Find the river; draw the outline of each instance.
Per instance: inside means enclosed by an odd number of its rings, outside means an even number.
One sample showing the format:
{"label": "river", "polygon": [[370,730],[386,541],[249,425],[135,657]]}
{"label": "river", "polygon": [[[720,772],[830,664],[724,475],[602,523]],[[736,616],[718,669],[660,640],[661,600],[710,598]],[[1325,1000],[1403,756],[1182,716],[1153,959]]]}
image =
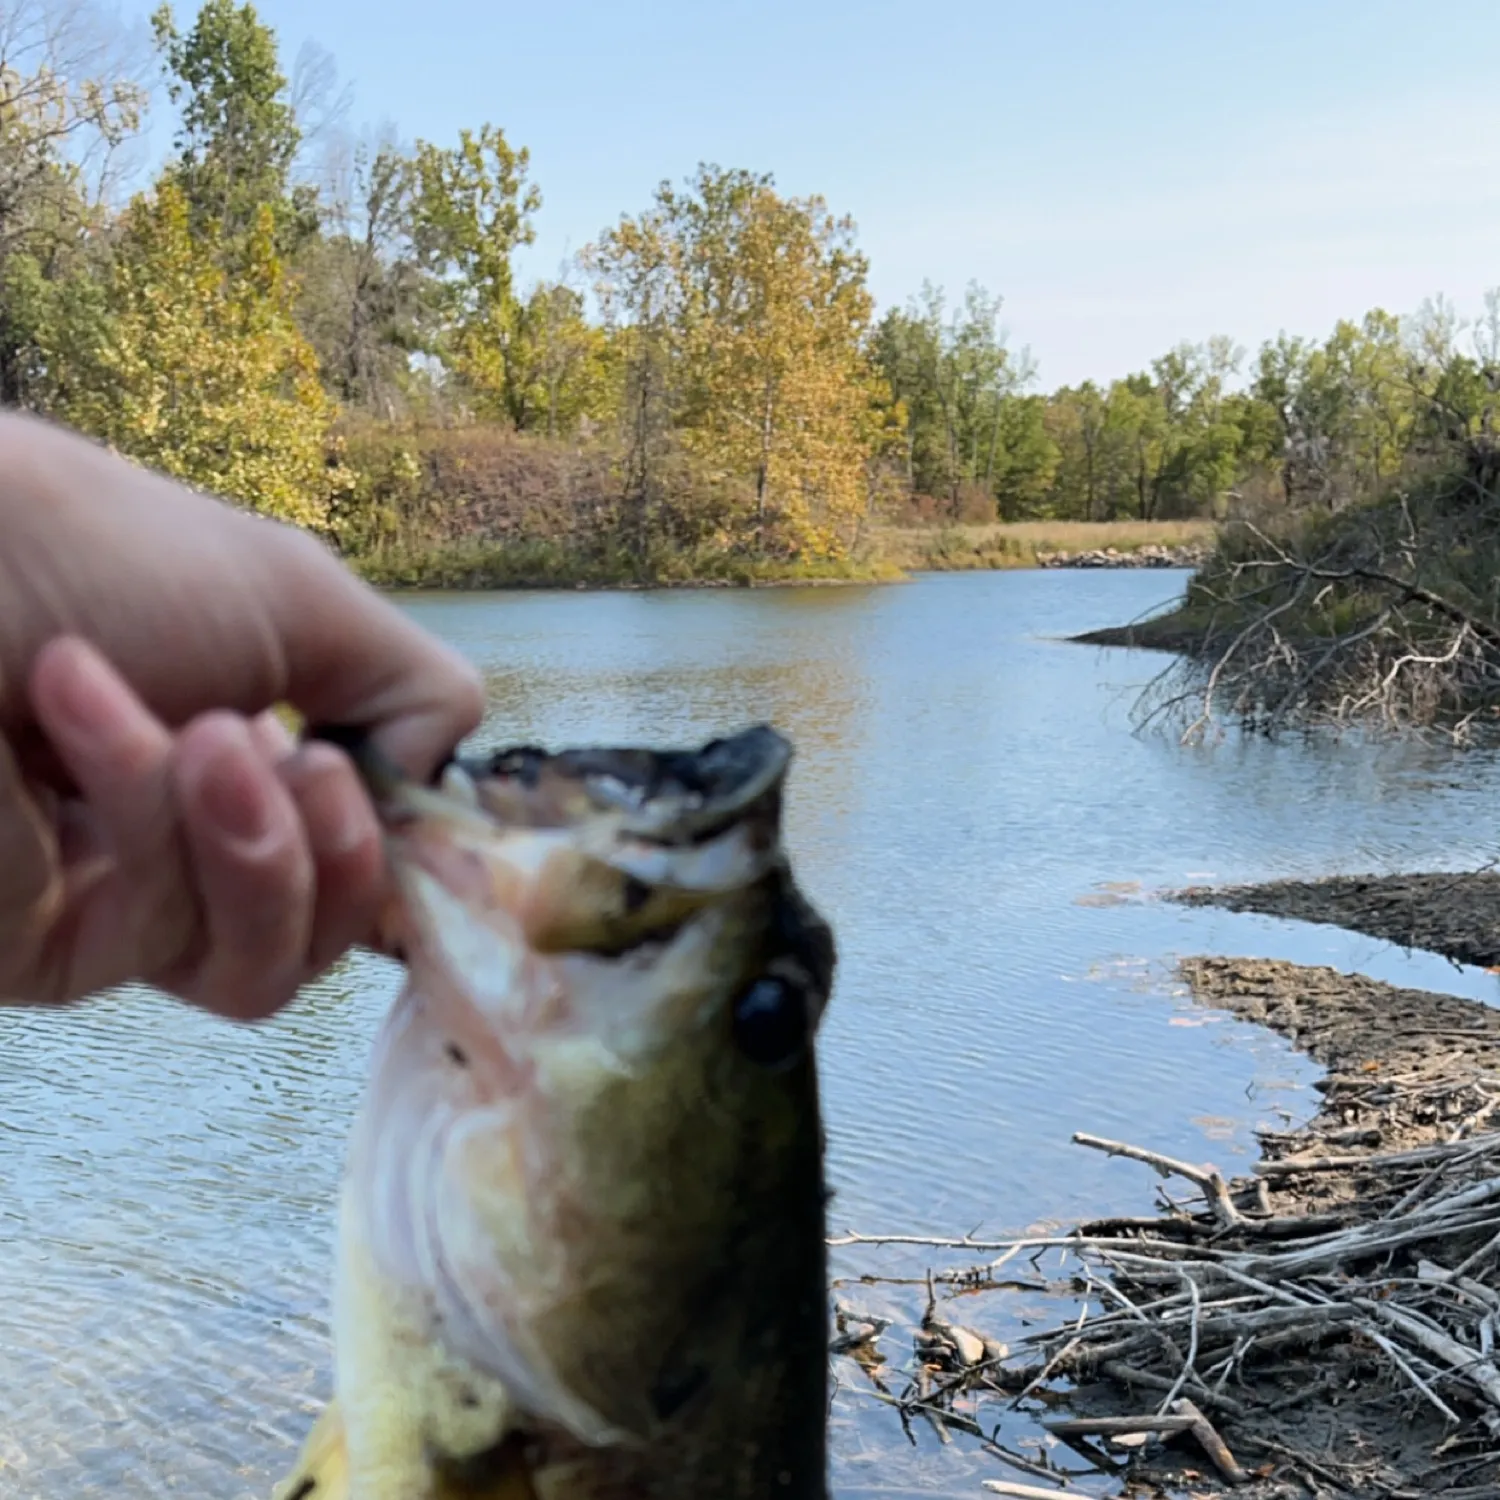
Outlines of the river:
{"label": "river", "polygon": [[[1414,746],[1234,743],[1194,750],[1130,733],[1130,701],[1161,660],[1067,645],[1063,635],[1132,618],[1181,590],[1180,572],[1048,571],[925,577],[899,587],[636,594],[560,593],[412,596],[403,606],[478,662],[489,686],[488,740],[685,742],[766,717],[797,743],[789,832],[804,884],[836,925],[844,960],[822,1047],[833,1184],[832,1227],[925,1234],[996,1233],[1100,1211],[1142,1212],[1152,1198],[1151,1173],[1070,1145],[1077,1128],[1236,1169],[1254,1154],[1253,1126],[1310,1114],[1313,1069],[1271,1036],[1196,1011],[1169,981],[1173,954],[1248,953],[1359,968],[1377,977],[1494,999],[1493,978],[1338,931],[1140,900],[1154,889],[1190,882],[1475,865],[1493,856],[1500,764]],[[326,1392],[332,1214],[342,1149],[376,1023],[393,992],[393,968],[358,955],[268,1026],[237,1030],[147,992],[122,992],[66,1013],[0,1015],[0,1500],[157,1500],[165,1494],[265,1500]],[[972,1494],[993,1463],[970,1453],[909,1449],[886,1413],[844,1392],[835,1407],[836,1494]],[[870,1265],[841,1252],[840,1272]]]}

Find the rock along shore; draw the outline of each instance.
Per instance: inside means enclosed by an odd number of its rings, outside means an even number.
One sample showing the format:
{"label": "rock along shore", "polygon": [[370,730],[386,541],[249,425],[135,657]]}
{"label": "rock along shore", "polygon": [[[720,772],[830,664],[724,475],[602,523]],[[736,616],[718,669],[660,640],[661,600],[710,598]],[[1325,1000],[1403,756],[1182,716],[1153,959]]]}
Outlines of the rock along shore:
{"label": "rock along shore", "polygon": [[1194,544],[1174,547],[1157,544],[1149,544],[1134,550],[1122,550],[1112,547],[1074,552],[1037,552],[1036,557],[1038,566],[1044,568],[1197,568],[1207,557],[1207,547]]}

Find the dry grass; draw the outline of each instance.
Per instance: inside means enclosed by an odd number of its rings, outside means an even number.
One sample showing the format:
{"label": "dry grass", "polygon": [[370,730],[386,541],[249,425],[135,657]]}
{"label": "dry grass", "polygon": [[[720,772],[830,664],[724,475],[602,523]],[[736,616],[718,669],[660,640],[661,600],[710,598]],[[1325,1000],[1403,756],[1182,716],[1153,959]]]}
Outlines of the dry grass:
{"label": "dry grass", "polygon": [[1179,546],[1208,541],[1214,535],[1214,523],[1209,520],[1194,520],[1089,522],[1071,521],[1030,521],[998,524],[992,527],[975,528],[1004,535],[1043,551],[1078,551],[1114,547],[1122,551],[1134,550],[1147,545]]}
{"label": "dry grass", "polygon": [[1113,548],[1120,552],[1134,552],[1148,546],[1171,547],[1211,543],[1215,523],[1203,519],[1153,522],[1129,521],[1103,522],[1053,521],[887,528],[881,531],[878,541],[879,554],[903,568],[914,570],[950,570],[1036,567],[1038,553],[1076,553]]}

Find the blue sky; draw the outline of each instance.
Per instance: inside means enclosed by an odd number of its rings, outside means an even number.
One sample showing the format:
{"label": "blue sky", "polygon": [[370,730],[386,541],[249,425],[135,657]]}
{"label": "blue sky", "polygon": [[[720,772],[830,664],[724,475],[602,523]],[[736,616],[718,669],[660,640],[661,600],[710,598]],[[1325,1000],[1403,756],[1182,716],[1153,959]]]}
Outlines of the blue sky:
{"label": "blue sky", "polygon": [[1013,344],[1030,346],[1045,386],[1138,369],[1176,341],[1224,333],[1249,346],[1281,329],[1315,335],[1377,303],[1404,313],[1438,292],[1469,312],[1500,275],[1500,2],[1451,0],[1441,6],[1336,0],[1210,0],[873,3],[815,0],[738,3],[446,0],[400,5],[359,0],[262,0],[257,9],[279,32],[288,64],[309,38],[331,51],[354,95],[349,124],[389,122],[403,139],[453,140],[460,127],[492,120],[529,151],[544,203],[523,270],[545,275],[622,213],[644,207],[661,178],[683,179],[700,159],[772,172],[783,191],[822,194],[834,210],[855,217],[881,305],[903,302],[927,277],[956,293],[972,278],[1001,294]]}

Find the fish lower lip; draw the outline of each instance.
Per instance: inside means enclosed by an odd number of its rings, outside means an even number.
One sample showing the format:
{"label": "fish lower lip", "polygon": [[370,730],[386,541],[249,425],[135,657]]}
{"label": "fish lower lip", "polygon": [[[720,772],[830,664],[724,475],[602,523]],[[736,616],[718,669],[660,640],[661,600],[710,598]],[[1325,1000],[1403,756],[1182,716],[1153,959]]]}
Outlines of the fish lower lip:
{"label": "fish lower lip", "polygon": [[478,789],[473,778],[459,761],[452,761],[440,773],[438,784],[442,793],[467,806],[477,809],[479,805]]}

